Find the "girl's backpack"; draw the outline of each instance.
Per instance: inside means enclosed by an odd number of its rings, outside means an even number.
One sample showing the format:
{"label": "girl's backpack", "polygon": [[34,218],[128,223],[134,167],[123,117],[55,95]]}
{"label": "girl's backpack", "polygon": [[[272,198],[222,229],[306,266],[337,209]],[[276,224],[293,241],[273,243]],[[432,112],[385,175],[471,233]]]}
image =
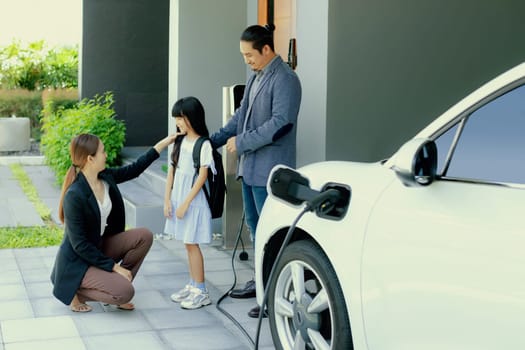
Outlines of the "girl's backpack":
{"label": "girl's backpack", "polygon": [[[219,218],[222,216],[224,208],[224,201],[226,192],[225,174],[223,166],[221,154],[214,148],[211,148],[217,174],[213,174],[211,168],[208,168],[208,177],[203,189],[211,211],[212,218]],[[196,142],[193,149],[193,161],[197,176],[200,168],[200,155],[203,142],[210,139],[209,138],[201,136]]]}

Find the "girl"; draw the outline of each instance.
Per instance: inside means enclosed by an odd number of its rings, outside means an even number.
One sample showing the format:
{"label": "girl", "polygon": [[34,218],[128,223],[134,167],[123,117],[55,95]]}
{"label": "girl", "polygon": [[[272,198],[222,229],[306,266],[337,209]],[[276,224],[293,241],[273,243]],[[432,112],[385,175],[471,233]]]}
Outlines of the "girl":
{"label": "girl", "polygon": [[203,143],[200,155],[200,168],[197,176],[194,166],[192,154],[195,142],[200,136],[208,137],[209,133],[205,121],[204,108],[196,97],[188,97],[178,100],[174,105],[172,111],[178,131],[178,136],[175,142],[171,156],[171,166],[168,171],[165,194],[164,214],[166,218],[165,233],[183,241],[187,251],[190,279],[187,285],[179,291],[171,295],[171,299],[175,302],[180,302],[183,309],[194,309],[211,304],[204,277],[204,263],[199,244],[207,244],[211,242],[211,213],[202,187],[207,179],[208,167],[216,174],[215,166],[213,161],[211,144],[209,140]]}

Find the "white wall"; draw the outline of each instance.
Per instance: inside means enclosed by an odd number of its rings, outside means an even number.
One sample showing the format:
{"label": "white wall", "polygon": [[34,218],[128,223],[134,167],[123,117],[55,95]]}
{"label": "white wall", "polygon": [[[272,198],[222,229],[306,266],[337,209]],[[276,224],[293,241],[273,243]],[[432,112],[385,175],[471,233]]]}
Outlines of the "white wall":
{"label": "white wall", "polygon": [[297,60],[298,64],[296,70],[302,85],[302,100],[299,114],[297,146],[297,167],[326,159],[327,85],[327,53],[328,31],[328,0],[297,0],[296,19],[297,26],[296,30],[297,36]]}
{"label": "white wall", "polygon": [[175,130],[173,118],[171,118],[171,108],[178,98],[193,95],[201,101],[205,108],[207,125],[211,134],[222,126],[222,87],[245,82],[246,78],[245,65],[239,52],[239,37],[246,26],[247,6],[246,0],[171,0],[170,7],[170,48],[169,71],[169,101],[168,116],[171,133]]}

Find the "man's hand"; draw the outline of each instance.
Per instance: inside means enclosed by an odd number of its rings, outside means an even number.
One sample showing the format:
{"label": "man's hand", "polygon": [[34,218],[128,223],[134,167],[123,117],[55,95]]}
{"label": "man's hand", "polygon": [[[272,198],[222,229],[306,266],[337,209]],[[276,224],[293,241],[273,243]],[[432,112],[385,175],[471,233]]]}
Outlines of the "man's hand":
{"label": "man's hand", "polygon": [[229,138],[226,143],[226,147],[227,151],[231,153],[235,153],[236,151],[236,137],[234,136],[230,138]]}

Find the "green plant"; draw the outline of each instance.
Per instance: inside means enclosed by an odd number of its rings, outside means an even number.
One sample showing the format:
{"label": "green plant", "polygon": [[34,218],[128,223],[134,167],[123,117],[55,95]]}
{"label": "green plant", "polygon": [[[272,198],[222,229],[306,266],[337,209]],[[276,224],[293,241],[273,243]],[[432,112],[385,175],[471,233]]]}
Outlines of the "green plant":
{"label": "green plant", "polygon": [[10,168],[14,178],[18,180],[23,191],[31,202],[34,204],[38,214],[40,215],[46,226],[26,227],[7,227],[0,228],[0,248],[18,248],[41,247],[58,245],[61,241],[63,236],[62,228],[56,225],[51,219],[50,210],[41,200],[32,182],[20,164],[12,164]]}
{"label": "green plant", "polygon": [[38,90],[48,88],[69,88],[78,86],[78,47],[61,47],[49,48],[43,40],[22,45],[21,41],[14,41],[10,44],[4,47],[0,48],[0,87],[4,89],[17,89]]}
{"label": "green plant", "polygon": [[47,163],[54,172],[57,178],[57,182],[61,183],[67,171],[71,165],[71,161],[69,153],[69,146],[72,139],[77,135],[83,133],[90,133],[98,136],[104,144],[107,157],[107,166],[114,166],[119,165],[119,155],[125,141],[125,123],[115,118],[115,112],[113,108],[114,100],[111,92],[107,92],[101,96],[97,95],[92,99],[84,99],[71,109],[58,108],[55,112],[49,111],[50,105],[46,104],[43,120],[43,134],[41,140],[41,147]]}
{"label": "green plant", "polygon": [[14,115],[18,117],[27,117],[38,116],[42,110],[41,97],[41,92],[24,90],[6,90],[0,89],[0,116],[7,117]]}
{"label": "green plant", "polygon": [[78,85],[78,49],[75,47],[61,47],[59,48],[55,48],[49,51],[44,62],[44,73],[40,82],[40,88],[51,88],[55,89],[60,88],[76,88]]}
{"label": "green plant", "polygon": [[56,225],[48,225],[50,226],[32,227],[0,228],[0,248],[18,248],[41,247],[58,245],[61,241],[63,236],[63,229]]}

